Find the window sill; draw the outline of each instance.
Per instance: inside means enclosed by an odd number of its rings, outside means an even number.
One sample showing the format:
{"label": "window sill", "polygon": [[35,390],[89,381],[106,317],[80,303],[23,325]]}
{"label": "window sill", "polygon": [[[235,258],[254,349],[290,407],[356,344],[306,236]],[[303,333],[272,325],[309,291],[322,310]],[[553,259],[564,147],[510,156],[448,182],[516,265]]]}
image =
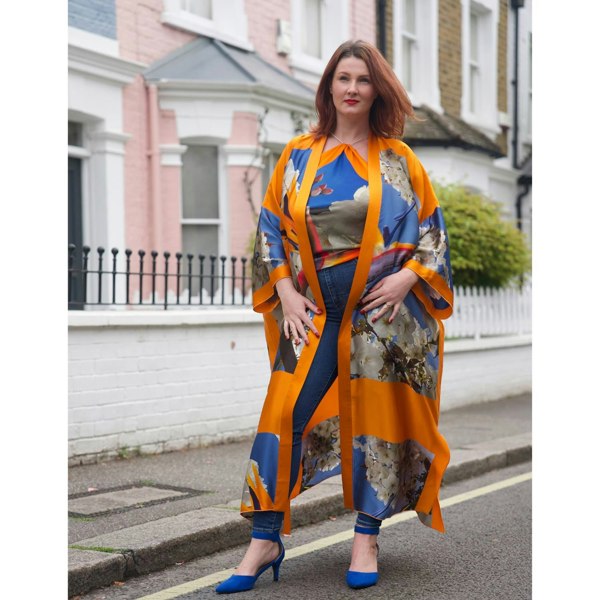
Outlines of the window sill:
{"label": "window sill", "polygon": [[470,125],[478,129],[492,140],[495,140],[496,136],[502,133],[502,131],[498,123],[498,119],[490,118],[489,114],[485,116],[471,113],[470,113],[462,113],[461,118]]}
{"label": "window sill", "polygon": [[293,75],[299,79],[312,84],[318,84],[326,66],[326,61],[312,56],[300,53],[294,53],[289,55],[289,62]]}
{"label": "window sill", "polygon": [[233,36],[227,32],[219,29],[214,23],[209,20],[201,18],[183,11],[166,11],[161,14],[161,22],[166,25],[179,29],[220,40],[230,45],[250,51],[254,51],[254,49],[247,39],[243,39]]}

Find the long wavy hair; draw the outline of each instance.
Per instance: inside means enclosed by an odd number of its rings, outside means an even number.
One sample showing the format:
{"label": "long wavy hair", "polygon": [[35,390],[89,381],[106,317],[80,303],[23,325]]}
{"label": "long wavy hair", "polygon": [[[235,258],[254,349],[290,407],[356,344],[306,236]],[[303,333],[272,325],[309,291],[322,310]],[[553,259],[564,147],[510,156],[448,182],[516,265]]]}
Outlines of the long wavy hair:
{"label": "long wavy hair", "polygon": [[326,136],[335,130],[336,122],[336,111],[330,90],[334,73],[340,60],[350,57],[357,57],[366,63],[377,96],[370,109],[369,120],[370,129],[376,135],[382,137],[399,137],[403,134],[406,118],[414,116],[412,105],[406,91],[389,64],[376,47],[364,40],[348,40],[339,46],[330,59],[323,73],[316,93],[315,104],[318,120],[317,124],[311,128],[311,132],[317,137]]}

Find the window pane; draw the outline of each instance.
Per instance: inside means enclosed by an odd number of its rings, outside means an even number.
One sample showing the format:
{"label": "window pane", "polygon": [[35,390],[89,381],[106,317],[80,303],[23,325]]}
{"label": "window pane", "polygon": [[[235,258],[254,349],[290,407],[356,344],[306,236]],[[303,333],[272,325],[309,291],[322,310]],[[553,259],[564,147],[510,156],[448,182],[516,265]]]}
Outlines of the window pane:
{"label": "window pane", "polygon": [[470,15],[470,57],[472,62],[478,62],[479,53],[478,40],[478,19],[476,14],[472,13]]}
{"label": "window pane", "polygon": [[[199,254],[203,254],[207,257],[212,254],[218,255],[218,225],[190,225],[184,224],[182,227],[182,251],[185,257],[188,253],[194,254],[194,271],[199,273],[198,269],[196,259]],[[206,265],[209,264],[208,257],[205,262],[205,273],[206,271]]]}
{"label": "window pane", "polygon": [[281,154],[280,152],[273,151],[271,150],[268,156],[264,160],[265,166],[262,172],[262,192],[263,198],[261,198],[261,202],[264,197],[273,172]]}
{"label": "window pane", "polygon": [[477,113],[479,106],[479,87],[480,83],[479,78],[479,69],[474,66],[470,66],[470,111],[473,113]]}
{"label": "window pane", "polygon": [[197,15],[208,19],[212,19],[212,0],[184,0],[184,8],[189,11]]}
{"label": "window pane", "polygon": [[413,61],[413,41],[403,37],[402,44],[402,83],[408,91],[412,91],[413,81],[412,65]]}
{"label": "window pane", "polygon": [[416,35],[416,17],[415,4],[414,0],[404,0],[404,29],[408,32],[412,33]]}
{"label": "window pane", "polygon": [[[218,225],[182,225],[182,252],[184,256],[182,259],[182,275],[188,275],[188,266],[187,253],[193,254],[192,269],[193,278],[192,283],[192,296],[197,296],[199,292],[199,281],[200,263],[198,255],[202,254],[206,256],[204,263],[204,275],[208,277],[203,280],[203,287],[206,291],[210,290],[210,283],[209,279],[211,262],[209,258],[211,254],[218,256]],[[188,289],[188,280],[185,276],[182,280],[180,288],[182,291]],[[220,275],[221,261],[217,259],[215,273]],[[215,288],[219,284],[215,281]]]}
{"label": "window pane", "polygon": [[321,47],[321,0],[305,0],[304,6],[305,10],[305,17],[303,37],[303,52],[321,59],[322,54]]}
{"label": "window pane", "polygon": [[527,130],[530,135],[532,131],[532,35],[530,32],[529,37],[529,52],[528,50],[529,58],[529,82],[528,105],[528,113]]}
{"label": "window pane", "polygon": [[214,146],[189,145],[182,159],[182,218],[219,218],[218,205],[218,148]]}
{"label": "window pane", "polygon": [[82,124],[80,123],[68,121],[68,145],[73,146],[82,146]]}

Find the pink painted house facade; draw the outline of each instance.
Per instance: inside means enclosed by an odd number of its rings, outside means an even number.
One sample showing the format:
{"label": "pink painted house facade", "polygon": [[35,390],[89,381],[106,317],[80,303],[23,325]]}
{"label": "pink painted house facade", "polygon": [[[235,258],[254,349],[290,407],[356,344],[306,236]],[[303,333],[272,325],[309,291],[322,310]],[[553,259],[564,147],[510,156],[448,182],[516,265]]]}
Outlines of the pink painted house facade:
{"label": "pink painted house facade", "polygon": [[355,36],[375,43],[376,27],[375,2],[287,0],[144,0],[113,0],[69,0],[69,243],[105,248],[110,259],[110,248],[118,248],[121,262],[125,248],[131,248],[135,259],[138,249],[160,252],[246,256],[266,183],[285,142],[306,129],[313,118],[313,90],[332,51],[344,40]]}

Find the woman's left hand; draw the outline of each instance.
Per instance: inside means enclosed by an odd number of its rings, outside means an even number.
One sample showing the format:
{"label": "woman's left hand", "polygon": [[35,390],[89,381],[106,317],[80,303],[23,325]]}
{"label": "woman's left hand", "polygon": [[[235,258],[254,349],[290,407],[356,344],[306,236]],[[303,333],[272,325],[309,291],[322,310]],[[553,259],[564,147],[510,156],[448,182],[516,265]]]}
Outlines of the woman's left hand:
{"label": "woman's left hand", "polygon": [[392,309],[388,322],[392,322],[398,312],[401,304],[408,293],[418,280],[419,276],[413,271],[407,268],[404,268],[397,272],[385,277],[376,284],[367,295],[363,297],[361,301],[362,307],[360,312],[363,314],[383,304],[381,309],[373,316],[372,321],[375,322],[385,314],[390,309]]}

